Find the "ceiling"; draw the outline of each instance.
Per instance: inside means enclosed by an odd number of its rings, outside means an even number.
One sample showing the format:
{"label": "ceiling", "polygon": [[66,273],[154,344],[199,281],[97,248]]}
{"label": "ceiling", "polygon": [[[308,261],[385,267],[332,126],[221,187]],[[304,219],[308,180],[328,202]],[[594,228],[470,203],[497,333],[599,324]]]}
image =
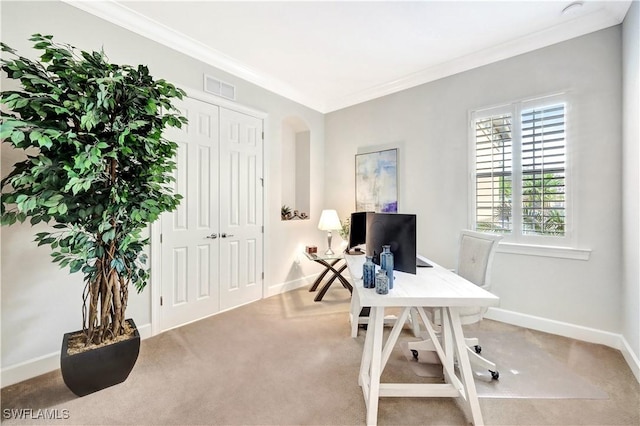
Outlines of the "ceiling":
{"label": "ceiling", "polygon": [[584,1],[562,13],[573,2],[558,0],[536,1],[313,1],[110,1],[90,2],[63,0],[74,6],[189,55],[218,68],[321,112],[326,113],[375,98],[621,23],[632,1]]}

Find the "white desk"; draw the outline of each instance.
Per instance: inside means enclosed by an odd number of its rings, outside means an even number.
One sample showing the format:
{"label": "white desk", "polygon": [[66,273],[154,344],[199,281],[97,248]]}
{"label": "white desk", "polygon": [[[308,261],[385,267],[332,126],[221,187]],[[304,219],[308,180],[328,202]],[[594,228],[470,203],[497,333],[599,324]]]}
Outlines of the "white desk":
{"label": "white desk", "polygon": [[[354,283],[352,310],[371,306],[370,316],[362,356],[359,378],[359,384],[362,388],[367,410],[367,425],[377,424],[378,401],[380,397],[453,397],[458,399],[468,419],[475,425],[482,425],[483,422],[473,376],[465,344],[458,308],[473,306],[497,306],[499,298],[446,269],[430,261],[432,268],[418,268],[416,275],[394,271],[394,288],[386,295],[378,295],[374,289],[365,289],[357,272],[361,260],[345,255]],[[381,375],[412,307],[417,307],[442,363],[445,383],[380,383]],[[383,332],[385,309],[390,307],[403,308],[383,347]],[[440,336],[436,334],[422,307],[440,308],[442,321]],[[454,372],[454,357],[458,361],[459,377]]]}

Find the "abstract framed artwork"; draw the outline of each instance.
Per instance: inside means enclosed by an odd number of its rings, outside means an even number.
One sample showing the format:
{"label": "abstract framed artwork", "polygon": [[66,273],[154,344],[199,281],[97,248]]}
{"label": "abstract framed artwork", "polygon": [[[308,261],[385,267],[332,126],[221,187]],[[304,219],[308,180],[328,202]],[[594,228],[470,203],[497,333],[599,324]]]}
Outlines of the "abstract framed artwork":
{"label": "abstract framed artwork", "polygon": [[367,211],[397,213],[398,202],[397,173],[398,148],[385,150],[355,155],[356,206],[356,211]]}

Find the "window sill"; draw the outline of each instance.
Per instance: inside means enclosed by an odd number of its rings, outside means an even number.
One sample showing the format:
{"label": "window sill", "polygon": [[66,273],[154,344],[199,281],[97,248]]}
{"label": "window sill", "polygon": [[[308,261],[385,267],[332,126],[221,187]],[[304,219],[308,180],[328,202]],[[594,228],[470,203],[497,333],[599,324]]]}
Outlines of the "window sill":
{"label": "window sill", "polygon": [[523,255],[548,257],[587,261],[590,257],[591,251],[590,249],[579,249],[567,247],[544,246],[540,245],[520,244],[500,242],[496,251],[500,253],[505,253]]}

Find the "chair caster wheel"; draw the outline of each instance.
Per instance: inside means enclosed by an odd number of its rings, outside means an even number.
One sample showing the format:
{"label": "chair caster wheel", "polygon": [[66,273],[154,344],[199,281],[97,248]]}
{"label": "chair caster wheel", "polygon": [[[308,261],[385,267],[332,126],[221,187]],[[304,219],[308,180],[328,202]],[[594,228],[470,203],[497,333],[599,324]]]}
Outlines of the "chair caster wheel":
{"label": "chair caster wheel", "polygon": [[480,354],[482,350],[482,347],[479,345],[474,345],[474,349],[477,354]]}
{"label": "chair caster wheel", "polygon": [[419,354],[417,350],[411,350],[413,357],[417,362],[419,355]]}
{"label": "chair caster wheel", "polygon": [[496,371],[489,370],[489,371],[491,374],[492,380],[498,380],[499,378],[499,373],[500,372]]}

